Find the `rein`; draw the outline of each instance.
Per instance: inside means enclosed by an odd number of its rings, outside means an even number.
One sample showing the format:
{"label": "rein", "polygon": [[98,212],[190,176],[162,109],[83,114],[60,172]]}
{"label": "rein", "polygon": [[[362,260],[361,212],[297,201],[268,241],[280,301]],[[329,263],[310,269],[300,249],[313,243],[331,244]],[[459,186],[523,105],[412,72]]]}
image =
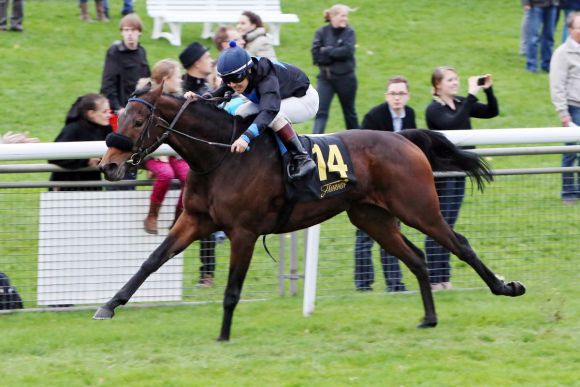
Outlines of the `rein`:
{"label": "rein", "polygon": [[[229,149],[235,137],[236,131],[236,121],[234,118],[234,125],[231,138],[229,144],[210,141],[193,136],[174,129],[174,127],[185,110],[193,100],[187,98],[170,124],[162,118],[154,114],[157,106],[142,98],[132,97],[127,102],[138,102],[148,107],[151,113],[145,128],[135,143],[137,147],[137,151],[131,155],[127,163],[133,167],[135,167],[142,163],[145,158],[159,147],[167,138],[172,133],[180,135],[186,138],[212,146]],[[163,133],[149,146],[145,148],[141,146],[144,140],[149,137],[150,130],[154,125],[164,129]],[[211,172],[221,165],[228,153],[225,153],[216,165],[203,172],[191,171],[196,174],[206,174]],[[202,98],[206,102],[222,102],[230,100],[229,95],[222,98],[218,97]],[[125,136],[115,133],[115,137],[125,137]],[[111,143],[117,142],[112,139]],[[122,142],[127,142],[124,138]]]}

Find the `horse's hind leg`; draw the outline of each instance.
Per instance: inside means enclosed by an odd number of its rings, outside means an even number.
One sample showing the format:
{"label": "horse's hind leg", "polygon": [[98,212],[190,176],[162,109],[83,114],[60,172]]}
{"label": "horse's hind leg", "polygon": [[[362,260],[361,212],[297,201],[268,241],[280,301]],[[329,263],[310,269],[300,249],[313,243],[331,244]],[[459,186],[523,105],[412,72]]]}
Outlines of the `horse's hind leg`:
{"label": "horse's hind leg", "polygon": [[470,245],[467,239],[462,235],[453,231],[443,218],[440,212],[430,214],[426,211],[421,211],[417,218],[418,222],[405,222],[409,225],[418,229],[435,240],[454,254],[460,259],[470,265],[488,286],[492,293],[496,295],[503,295],[515,297],[523,295],[526,290],[523,284],[517,281],[506,283],[495,275],[478,257]]}
{"label": "horse's hind leg", "polygon": [[397,219],[394,216],[383,209],[372,205],[357,205],[348,210],[348,214],[350,219],[353,224],[366,232],[381,245],[384,250],[402,260],[406,265],[417,278],[420,289],[425,314],[422,321],[418,326],[419,328],[433,327],[437,325],[437,318],[431,289],[427,270],[423,253],[400,233]]}
{"label": "horse's hind leg", "polygon": [[[446,222],[441,213],[432,177],[414,175],[414,182],[400,180],[394,189],[400,189],[389,197],[388,203],[391,211],[405,224],[418,230],[431,237],[441,245],[450,251],[473,268],[489,287],[494,295],[519,296],[525,293],[525,287],[519,282],[506,283],[500,279],[488,268],[481,261],[471,247],[465,237],[453,231],[451,227]],[[416,189],[408,189],[412,186]]]}
{"label": "horse's hind leg", "polygon": [[93,318],[98,320],[103,319],[111,319],[114,315],[114,310],[120,305],[126,304],[133,295],[148,277],[162,266],[166,262],[189,246],[194,240],[199,239],[200,228],[191,223],[190,219],[186,216],[182,216],[159,247],[154,251],[131,278],[111,299],[98,309]]}
{"label": "horse's hind leg", "polygon": [[526,290],[525,286],[521,283],[517,281],[506,283],[495,275],[477,256],[466,238],[462,235],[456,232],[453,232],[455,238],[459,245],[457,250],[445,246],[462,260],[469,264],[478,274],[484,281],[494,295],[502,295],[516,297],[525,294]]}

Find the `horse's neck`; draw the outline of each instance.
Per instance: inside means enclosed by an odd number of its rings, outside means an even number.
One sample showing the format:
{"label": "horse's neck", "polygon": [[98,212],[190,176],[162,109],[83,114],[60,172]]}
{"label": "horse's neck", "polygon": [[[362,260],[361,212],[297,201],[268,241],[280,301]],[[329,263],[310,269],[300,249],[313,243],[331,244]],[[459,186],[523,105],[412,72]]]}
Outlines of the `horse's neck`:
{"label": "horse's neck", "polygon": [[[223,144],[231,144],[239,135],[244,129],[241,121],[225,112],[206,105],[196,104],[186,110],[178,120],[174,129],[179,132],[185,134],[185,136],[173,132],[167,142],[192,168],[202,170],[207,169],[207,165],[214,165],[217,161],[224,156],[224,151],[230,151],[223,146],[207,144],[209,142]],[[180,106],[178,106],[176,111],[169,115],[172,122]]]}

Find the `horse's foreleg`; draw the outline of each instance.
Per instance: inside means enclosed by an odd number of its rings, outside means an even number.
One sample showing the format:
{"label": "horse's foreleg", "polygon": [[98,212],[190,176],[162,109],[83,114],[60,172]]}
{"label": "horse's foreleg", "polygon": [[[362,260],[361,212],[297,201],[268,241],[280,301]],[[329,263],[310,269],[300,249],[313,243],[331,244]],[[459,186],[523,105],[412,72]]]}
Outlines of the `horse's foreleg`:
{"label": "horse's foreleg", "polygon": [[231,327],[234,311],[239,301],[243,285],[251,260],[257,236],[252,233],[242,231],[238,229],[233,235],[230,235],[231,245],[230,265],[227,285],[225,291],[223,303],[223,309],[224,311],[222,325],[218,341],[228,341],[230,338]]}
{"label": "horse's foreleg", "polygon": [[375,206],[365,205],[360,205],[352,208],[347,212],[352,223],[369,234],[374,239],[378,242],[385,251],[403,261],[406,265],[416,277],[419,285],[425,314],[418,328],[436,327],[437,323],[437,317],[424,256],[421,250],[416,247],[401,234],[399,228],[397,220],[389,213],[383,209]]}
{"label": "horse's foreleg", "polygon": [[160,268],[163,264],[186,248],[195,240],[199,238],[199,228],[185,225],[186,222],[182,222],[182,227],[175,226],[166,238],[161,244],[147,259],[130,279],[111,299],[98,309],[92,319],[111,319],[114,315],[114,310],[120,305],[126,304],[133,295],[148,277]]}

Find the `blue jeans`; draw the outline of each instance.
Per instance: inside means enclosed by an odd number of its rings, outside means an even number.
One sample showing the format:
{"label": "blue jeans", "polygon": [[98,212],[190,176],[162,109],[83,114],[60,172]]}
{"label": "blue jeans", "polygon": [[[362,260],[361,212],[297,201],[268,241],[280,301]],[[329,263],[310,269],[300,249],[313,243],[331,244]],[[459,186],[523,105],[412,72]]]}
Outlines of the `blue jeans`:
{"label": "blue jeans", "polygon": [[121,10],[122,15],[126,15],[133,12],[133,0],[124,0],[123,3],[122,12]]}
{"label": "blue jeans", "polygon": [[529,22],[526,37],[526,69],[535,72],[538,70],[537,60],[538,50],[538,46],[540,43],[541,53],[541,68],[546,71],[549,71],[550,62],[554,43],[554,32],[558,9],[555,5],[548,7],[534,7],[529,10]]}
{"label": "blue jeans", "polygon": [[[465,191],[465,177],[446,177],[444,178],[436,178],[435,182],[440,204],[440,208],[443,216],[447,223],[453,228],[457,220]],[[427,237],[425,243],[426,260],[429,273],[430,283],[436,283],[449,282],[451,269],[450,264],[450,252],[436,242],[431,237]]]}
{"label": "blue jeans", "polygon": [[[373,239],[362,230],[357,229],[356,233],[355,252],[355,272],[354,276],[355,288],[363,290],[370,290],[371,286],[374,282],[374,271],[372,259],[372,253]],[[380,252],[382,268],[388,291],[406,291],[405,285],[402,281],[402,275],[398,260],[397,258],[387,253],[381,248]]]}
{"label": "blue jeans", "polygon": [[[561,199],[580,199],[580,173],[575,173],[571,172],[562,174],[562,186]],[[566,153],[562,155],[562,167],[567,167],[580,166],[580,153]],[[568,109],[573,122],[577,125],[580,125],[580,107],[569,106]],[[575,145],[578,143],[566,143],[566,145]]]}

